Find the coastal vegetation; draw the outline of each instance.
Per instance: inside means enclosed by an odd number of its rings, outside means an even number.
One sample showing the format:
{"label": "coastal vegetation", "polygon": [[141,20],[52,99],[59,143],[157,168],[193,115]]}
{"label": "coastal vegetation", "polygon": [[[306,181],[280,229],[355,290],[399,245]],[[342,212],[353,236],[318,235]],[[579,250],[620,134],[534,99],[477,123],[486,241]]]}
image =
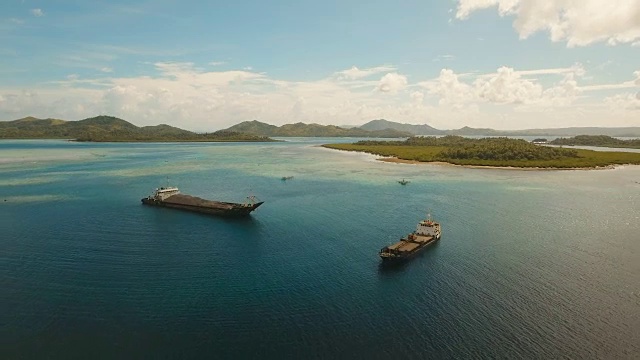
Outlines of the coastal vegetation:
{"label": "coastal vegetation", "polygon": [[459,165],[502,167],[537,168],[588,168],[603,167],[618,164],[640,164],[640,153],[622,152],[602,152],[579,149],[569,149],[536,145],[520,139],[500,138],[489,138],[475,139],[449,135],[440,138],[432,137],[412,137],[404,141],[362,141],[351,144],[327,144],[322,146],[332,149],[363,152],[405,160],[423,162],[443,162]]}
{"label": "coastal vegetation", "polygon": [[31,117],[5,122],[0,122],[0,139],[72,139],[78,141],[105,142],[205,142],[234,141],[275,141],[267,137],[223,130],[211,133],[196,133],[167,125],[163,125],[139,127],[119,118],[108,116],[98,116],[78,121],[68,121],[57,119],[39,119]]}
{"label": "coastal vegetation", "polygon": [[640,148],[640,139],[623,140],[604,135],[598,135],[594,136],[586,135],[581,135],[569,138],[558,138],[549,142],[549,144],[557,145],[576,146],[588,146],[607,147],[630,148]]}

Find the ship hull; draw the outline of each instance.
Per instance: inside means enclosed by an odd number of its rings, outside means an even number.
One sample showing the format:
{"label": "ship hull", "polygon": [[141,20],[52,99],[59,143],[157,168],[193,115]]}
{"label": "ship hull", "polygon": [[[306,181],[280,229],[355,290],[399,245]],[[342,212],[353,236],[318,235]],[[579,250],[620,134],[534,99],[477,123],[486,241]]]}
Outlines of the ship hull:
{"label": "ship hull", "polygon": [[395,256],[384,256],[380,254],[381,259],[384,264],[395,264],[402,263],[406,261],[411,259],[432,245],[433,245],[439,241],[441,237],[435,237],[429,241],[422,244],[411,251],[403,252]]}
{"label": "ship hull", "polygon": [[[239,217],[248,216],[253,211],[260,206],[263,202],[256,203],[246,206],[242,204],[232,203],[226,203],[207,201],[208,204],[198,204],[178,203],[167,201],[162,201],[151,198],[144,198],[140,201],[145,205],[170,208],[211,215],[229,217]],[[166,200],[172,200],[170,198]]]}

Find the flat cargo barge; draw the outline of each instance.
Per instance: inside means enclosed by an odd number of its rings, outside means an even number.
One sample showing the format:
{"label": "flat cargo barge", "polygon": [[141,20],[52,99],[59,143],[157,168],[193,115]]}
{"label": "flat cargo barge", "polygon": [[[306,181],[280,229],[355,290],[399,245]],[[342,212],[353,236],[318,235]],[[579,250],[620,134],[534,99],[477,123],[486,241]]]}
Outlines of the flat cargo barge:
{"label": "flat cargo barge", "polygon": [[180,193],[177,187],[162,187],[156,189],[153,194],[140,200],[145,205],[164,207],[221,216],[236,217],[247,216],[264,202],[257,202],[254,197],[250,196],[245,203],[234,203],[209,200]]}

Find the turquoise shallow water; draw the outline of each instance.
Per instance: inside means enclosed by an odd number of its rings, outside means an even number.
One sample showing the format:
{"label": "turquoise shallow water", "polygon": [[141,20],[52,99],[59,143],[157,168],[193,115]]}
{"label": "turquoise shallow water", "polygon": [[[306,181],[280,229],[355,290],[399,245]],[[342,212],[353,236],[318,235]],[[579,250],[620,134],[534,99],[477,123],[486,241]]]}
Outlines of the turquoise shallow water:
{"label": "turquoise shallow water", "polygon": [[[640,180],[640,166],[598,171],[534,171],[467,169],[458,167],[383,163],[368,155],[333,151],[317,147],[320,143],[353,139],[290,139],[285,143],[253,144],[93,144],[58,141],[0,141],[0,288],[0,351],[3,358],[79,357],[352,358],[637,358],[640,353]],[[234,220],[141,206],[140,199],[168,181],[186,193],[219,200],[241,201],[251,193],[266,202],[250,218]],[[429,208],[443,226],[443,240],[401,268],[381,269],[376,251],[412,230]],[[401,177],[412,181],[405,187],[396,183]],[[295,176],[292,181],[282,182],[281,176]]]}

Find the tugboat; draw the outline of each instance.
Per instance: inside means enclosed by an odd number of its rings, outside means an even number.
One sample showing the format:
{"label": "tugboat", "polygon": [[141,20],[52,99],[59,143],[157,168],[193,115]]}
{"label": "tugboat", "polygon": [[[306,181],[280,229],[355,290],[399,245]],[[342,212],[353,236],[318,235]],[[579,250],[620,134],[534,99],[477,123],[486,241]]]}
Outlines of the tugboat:
{"label": "tugboat", "polygon": [[290,180],[294,178],[293,176],[285,176],[280,179],[283,181],[285,181]]}
{"label": "tugboat", "polygon": [[402,185],[407,185],[410,181],[403,179],[397,182]]}
{"label": "tugboat", "polygon": [[419,222],[415,231],[409,234],[398,242],[380,249],[379,255],[382,259],[384,263],[400,262],[408,259],[412,257],[428,246],[440,240],[441,236],[441,225],[437,222],[432,220],[430,214],[428,214],[426,219]]}
{"label": "tugboat", "polygon": [[258,202],[254,196],[249,196],[244,203],[233,203],[208,200],[188,195],[181,194],[177,187],[162,187],[155,189],[153,194],[145,198],[141,199],[141,202],[146,205],[174,208],[184,210],[214,215],[233,217],[247,216],[264,202]]}

